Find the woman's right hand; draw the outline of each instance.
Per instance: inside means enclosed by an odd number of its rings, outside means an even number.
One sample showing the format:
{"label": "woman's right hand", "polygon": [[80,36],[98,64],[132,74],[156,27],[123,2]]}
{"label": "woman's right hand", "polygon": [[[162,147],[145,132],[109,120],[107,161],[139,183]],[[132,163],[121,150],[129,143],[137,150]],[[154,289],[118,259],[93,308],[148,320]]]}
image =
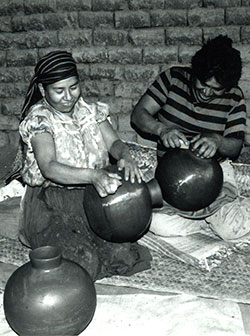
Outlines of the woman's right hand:
{"label": "woman's right hand", "polygon": [[178,129],[172,128],[163,128],[161,132],[160,133],[160,138],[164,146],[168,148],[177,148],[181,147],[185,148],[189,147],[189,142],[185,135],[180,131]]}
{"label": "woman's right hand", "polygon": [[118,188],[122,183],[122,179],[121,176],[115,173],[111,173],[103,169],[94,169],[93,172],[92,183],[101,197],[104,197],[110,194],[114,194]]}

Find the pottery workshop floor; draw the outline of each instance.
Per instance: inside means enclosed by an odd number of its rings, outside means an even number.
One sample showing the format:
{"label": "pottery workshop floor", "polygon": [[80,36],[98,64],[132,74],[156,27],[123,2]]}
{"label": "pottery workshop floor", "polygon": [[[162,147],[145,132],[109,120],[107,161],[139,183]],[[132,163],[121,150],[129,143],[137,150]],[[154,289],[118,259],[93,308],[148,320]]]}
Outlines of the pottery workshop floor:
{"label": "pottery workshop floor", "polygon": [[[213,336],[228,335],[250,335],[250,306],[246,304],[242,304],[226,300],[220,300],[198,297],[191,295],[170,293],[137,289],[133,288],[99,284],[96,284],[97,296],[97,307],[93,320],[86,330],[81,334],[85,336],[96,336],[102,334],[111,336],[124,335],[139,336],[137,335],[150,336],[154,334],[158,336],[182,336],[189,335],[198,336],[209,335]],[[4,285],[12,273],[17,267],[10,263],[0,262],[0,281],[2,289],[0,293],[0,336],[13,336],[17,335],[10,329],[5,319],[3,309],[3,293]],[[8,235],[12,236],[18,213],[17,203],[6,209],[0,206],[0,234],[3,235],[8,231]]]}

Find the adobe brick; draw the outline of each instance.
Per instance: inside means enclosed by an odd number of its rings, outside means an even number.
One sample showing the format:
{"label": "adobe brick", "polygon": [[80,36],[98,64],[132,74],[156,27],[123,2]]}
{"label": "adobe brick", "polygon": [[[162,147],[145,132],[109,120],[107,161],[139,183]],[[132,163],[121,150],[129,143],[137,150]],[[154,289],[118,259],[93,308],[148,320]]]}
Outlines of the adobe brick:
{"label": "adobe brick", "polygon": [[185,9],[191,8],[202,7],[203,5],[203,4],[202,0],[169,0],[165,0],[165,8]]}
{"label": "adobe brick", "polygon": [[27,91],[27,83],[19,82],[15,83],[3,83],[5,84],[0,83],[0,98],[15,98],[13,99],[24,97]]}
{"label": "adobe brick", "polygon": [[6,56],[7,62],[7,66],[28,66],[35,65],[37,60],[37,54],[36,50],[14,50],[12,49],[7,51],[7,58]]}
{"label": "adobe brick", "polygon": [[77,64],[78,73],[79,75],[80,81],[84,81],[83,82],[87,79],[87,81],[90,77],[90,65],[88,64],[84,64],[80,63],[82,64]]}
{"label": "adobe brick", "polygon": [[98,97],[98,100],[102,101],[101,97],[114,96],[114,92],[113,83],[109,81],[105,80],[93,80],[87,81],[89,80],[85,80],[82,88],[83,96],[86,97]]}
{"label": "adobe brick", "polygon": [[12,24],[11,17],[9,16],[2,16],[0,20],[0,32],[12,32]]}
{"label": "adobe brick", "polygon": [[76,46],[80,47],[81,45],[88,46],[92,45],[92,31],[91,29],[77,30],[78,29],[73,30],[69,29],[71,30],[60,30],[58,33],[58,43],[60,47],[76,47]]}
{"label": "adobe brick", "polygon": [[109,106],[110,108],[110,113],[114,114],[113,115],[117,113],[123,113],[127,114],[128,113],[130,114],[132,110],[132,99],[130,98],[109,97],[108,97],[105,101]]}
{"label": "adobe brick", "polygon": [[200,44],[202,44],[202,30],[201,28],[191,27],[169,27],[165,29],[166,39],[166,44],[179,44],[181,43],[189,45]]}
{"label": "adobe brick", "polygon": [[13,42],[14,34],[10,33],[4,33],[4,32],[0,34],[0,49],[4,50],[7,49],[8,49],[13,46]]}
{"label": "adobe brick", "polygon": [[168,9],[164,10],[159,10],[151,11],[151,26],[154,27],[161,27],[174,26],[186,26],[187,24],[187,11],[182,9],[175,9],[177,10],[171,9]]}
{"label": "adobe brick", "polygon": [[1,51],[0,49],[0,66],[5,66],[6,64],[6,52],[5,51]]}
{"label": "adobe brick", "polygon": [[250,23],[250,12],[249,7],[239,7],[237,8],[227,8],[226,11],[226,24],[230,25],[249,25]]}
{"label": "adobe brick", "polygon": [[147,46],[160,45],[164,45],[165,43],[165,38],[164,29],[162,28],[158,28],[153,30],[151,29],[134,29],[129,31],[129,39],[130,43],[136,46]]}
{"label": "adobe brick", "polygon": [[[241,80],[250,80],[250,63],[243,63],[242,67],[242,71]],[[250,110],[249,111],[250,113]]]}
{"label": "adobe brick", "polygon": [[57,0],[56,3],[57,10],[62,11],[69,11],[67,12],[74,11],[80,11],[91,10],[91,0]]}
{"label": "adobe brick", "polygon": [[121,0],[92,0],[92,9],[95,11],[114,11],[128,9],[128,6],[127,1]]}
{"label": "adobe brick", "polygon": [[33,30],[37,31],[41,31],[45,29],[44,21],[43,17],[44,18],[42,14],[32,14],[34,15],[22,16],[24,15],[14,16],[12,19],[12,31],[15,32],[31,31]]}
{"label": "adobe brick", "polygon": [[158,74],[160,69],[158,65],[127,65],[124,70],[124,78],[128,81],[134,82],[138,81],[146,83],[145,84],[147,87],[147,83],[151,82]]}
{"label": "adobe brick", "polygon": [[21,69],[23,73],[23,77],[22,75],[23,80],[27,83],[29,83],[34,74],[34,66],[22,66]]}
{"label": "adobe brick", "polygon": [[241,27],[241,42],[244,43],[250,43],[250,26],[245,26]]}
{"label": "adobe brick", "polygon": [[135,28],[146,27],[150,27],[150,17],[149,13],[139,10],[141,11],[130,12],[132,11],[125,11],[115,12],[115,27],[118,28]]}
{"label": "adobe brick", "polygon": [[51,13],[44,15],[44,20],[45,28],[49,30],[55,30],[64,29],[62,30],[71,29],[77,29],[78,27],[78,17],[77,12],[72,12],[70,13],[66,13],[60,14],[62,13],[57,13],[55,14]]}
{"label": "adobe brick", "polygon": [[145,83],[137,82],[136,83],[132,82],[127,82],[123,81],[125,82],[115,83],[115,97],[130,98],[132,98],[131,99],[140,97],[144,92],[145,90]]}
{"label": "adobe brick", "polygon": [[237,44],[236,46],[235,44],[235,48],[236,48],[240,51],[241,55],[242,62],[245,63],[250,63],[250,49],[248,45]]}
{"label": "adobe brick", "polygon": [[90,47],[84,47],[80,48],[73,48],[72,51],[73,56],[78,63],[100,63],[107,62],[108,60],[108,53],[106,48],[100,47],[94,47],[96,48]]}
{"label": "adobe brick", "polygon": [[19,121],[17,117],[16,116],[12,116],[0,115],[0,130],[18,130],[19,125]]}
{"label": "adobe brick", "polygon": [[240,86],[242,90],[244,93],[245,98],[246,100],[250,99],[250,81],[248,80],[241,80],[240,82]]}
{"label": "adobe brick", "polygon": [[94,12],[89,11],[85,12],[80,12],[78,13],[79,19],[79,27],[82,28],[96,28],[102,26],[107,26],[114,27],[114,24],[113,13],[109,12]]}
{"label": "adobe brick", "polygon": [[188,21],[190,26],[217,26],[224,25],[224,9],[222,8],[215,8],[217,9],[209,8],[198,8],[194,9],[190,9],[188,12]]}
{"label": "adobe brick", "polygon": [[6,131],[0,131],[0,148],[3,147],[8,146],[10,141],[9,140],[8,133],[7,135]]}
{"label": "adobe brick", "polygon": [[24,13],[30,15],[30,14],[43,13],[51,13],[56,12],[56,1],[54,0],[41,0],[37,1],[31,0],[25,0],[24,3]]}
{"label": "adobe brick", "polygon": [[128,33],[126,30],[110,29],[98,28],[100,29],[95,29],[93,33],[93,44],[97,46],[123,46],[128,43]]}
{"label": "adobe brick", "polygon": [[17,0],[13,1],[7,0],[1,0],[0,12],[0,16],[9,15],[14,15],[18,13],[18,12],[22,12],[24,11],[23,0]]}
{"label": "adobe brick", "polygon": [[203,30],[203,36],[205,41],[208,41],[206,40],[211,39],[221,34],[222,35],[226,35],[231,38],[234,43],[238,43],[240,40],[240,26],[218,26],[214,27],[204,27]]}
{"label": "adobe brick", "polygon": [[179,50],[179,54],[178,61],[183,64],[189,64],[191,61],[191,59],[193,56],[201,47],[200,45],[188,46],[180,45]]}
{"label": "adobe brick", "polygon": [[148,63],[151,64],[167,63],[176,62],[178,58],[178,47],[176,46],[167,46],[169,47],[146,48],[144,49],[143,56],[143,63],[146,64]]}
{"label": "adobe brick", "polygon": [[23,72],[21,68],[11,67],[6,67],[8,68],[2,67],[0,69],[0,83],[10,83],[19,81],[23,79]]}
{"label": "adobe brick", "polygon": [[34,32],[30,32],[15,34],[14,37],[14,41],[16,48],[24,49],[43,48],[47,48],[55,46],[58,44],[57,33],[56,31],[46,31],[38,32],[32,31]]}
{"label": "adobe brick", "polygon": [[22,106],[24,101],[24,97],[21,98],[9,99],[8,98],[4,99],[1,100],[2,104],[2,114],[5,115],[13,115],[18,117],[19,119],[21,112]]}
{"label": "adobe brick", "polygon": [[123,79],[124,72],[124,68],[123,66],[108,64],[91,64],[90,67],[90,78],[93,79],[102,79],[115,80],[119,80]]}
{"label": "adobe brick", "polygon": [[204,0],[203,7],[212,7],[216,8],[221,7],[236,7],[241,6],[241,0]]}
{"label": "adobe brick", "polygon": [[149,9],[164,9],[165,0],[130,0],[128,1],[129,5],[128,5],[130,10],[134,10]]}
{"label": "adobe brick", "polygon": [[111,47],[113,48],[108,48],[107,53],[108,51],[108,58],[111,63],[128,64],[140,64],[142,60],[142,49],[140,48],[127,48],[129,47],[123,48],[119,48]]}
{"label": "adobe brick", "polygon": [[10,143],[10,145],[11,145],[15,146],[19,140],[20,138],[20,136],[18,130],[11,130],[7,132],[8,134],[9,139]]}

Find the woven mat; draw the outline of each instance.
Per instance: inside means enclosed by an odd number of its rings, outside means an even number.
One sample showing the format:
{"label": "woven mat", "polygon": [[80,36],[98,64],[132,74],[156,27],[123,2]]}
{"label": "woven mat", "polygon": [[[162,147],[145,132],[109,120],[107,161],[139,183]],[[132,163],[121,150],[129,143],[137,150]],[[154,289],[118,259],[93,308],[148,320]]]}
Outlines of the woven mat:
{"label": "woven mat", "polygon": [[232,254],[217,267],[210,272],[204,272],[191,266],[167,257],[163,258],[152,250],[153,260],[151,269],[134,275],[130,277],[115,276],[111,278],[99,280],[100,283],[121,286],[133,287],[143,289],[179,293],[186,294],[190,294],[202,297],[213,298],[237,302],[250,304],[250,253],[245,252],[241,254],[237,253]]}
{"label": "woven mat", "polygon": [[[115,276],[99,280],[98,283],[129,287],[156,291],[189,294],[203,297],[207,297],[232,301],[250,304],[250,246],[245,247],[241,250],[235,251],[222,261],[220,265],[209,272],[202,271],[179,261],[167,257],[163,257],[155,251],[151,251],[153,259],[150,269],[129,277],[119,276]],[[0,261],[3,262],[20,266],[29,260],[29,249],[24,247],[16,240],[5,238],[0,236]]]}

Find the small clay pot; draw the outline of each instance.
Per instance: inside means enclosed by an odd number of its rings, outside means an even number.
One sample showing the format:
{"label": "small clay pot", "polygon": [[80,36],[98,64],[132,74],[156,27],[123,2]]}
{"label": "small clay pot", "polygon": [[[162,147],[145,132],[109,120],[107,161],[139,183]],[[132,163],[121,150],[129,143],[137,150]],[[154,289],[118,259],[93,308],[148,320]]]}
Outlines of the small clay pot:
{"label": "small clay pot", "polygon": [[25,336],[44,336],[63,335],[72,336],[79,335],[88,325],[92,319],[96,308],[96,293],[94,285],[87,271],[77,264],[71,261],[62,258],[60,250],[55,247],[49,246],[45,246],[36,249],[30,252],[30,261],[17,269],[10,277],[7,282],[4,294],[4,311],[6,319],[11,327],[18,335]]}

